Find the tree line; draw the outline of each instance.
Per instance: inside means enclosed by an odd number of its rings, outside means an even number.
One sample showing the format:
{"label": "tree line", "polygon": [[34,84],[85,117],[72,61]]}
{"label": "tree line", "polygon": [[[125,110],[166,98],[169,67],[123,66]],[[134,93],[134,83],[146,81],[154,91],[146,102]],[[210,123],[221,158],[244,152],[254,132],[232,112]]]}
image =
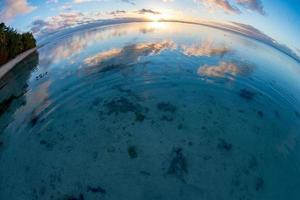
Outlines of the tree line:
{"label": "tree line", "polygon": [[4,64],[9,61],[9,60],[14,58],[19,54],[23,52],[32,48],[36,47],[36,41],[32,33],[27,32],[25,33],[19,33],[14,29],[10,27],[5,25],[4,23],[0,23],[0,65]]}

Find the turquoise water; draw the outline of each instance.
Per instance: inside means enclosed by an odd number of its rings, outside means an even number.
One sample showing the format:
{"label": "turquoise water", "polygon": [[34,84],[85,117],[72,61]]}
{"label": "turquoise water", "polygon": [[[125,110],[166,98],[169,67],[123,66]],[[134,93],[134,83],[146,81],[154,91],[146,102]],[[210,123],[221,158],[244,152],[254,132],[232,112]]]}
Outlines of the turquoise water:
{"label": "turquoise water", "polygon": [[298,200],[300,196],[300,150],[299,146],[300,114],[300,65],[286,55],[261,43],[242,36],[202,26],[176,23],[135,23],[94,28],[70,34],[49,43],[27,58],[5,77],[0,82],[0,199],[20,200],[47,199],[59,200],[84,199],[165,199],[180,200],[191,199],[228,200],[243,199]]}

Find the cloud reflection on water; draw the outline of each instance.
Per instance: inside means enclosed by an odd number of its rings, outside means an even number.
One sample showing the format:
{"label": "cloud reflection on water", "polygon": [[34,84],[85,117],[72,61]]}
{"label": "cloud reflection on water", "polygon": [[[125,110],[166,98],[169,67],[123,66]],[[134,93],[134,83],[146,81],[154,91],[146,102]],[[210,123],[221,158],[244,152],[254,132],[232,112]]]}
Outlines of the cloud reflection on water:
{"label": "cloud reflection on water", "polygon": [[227,78],[231,80],[234,80],[236,76],[241,75],[245,75],[249,74],[252,70],[252,69],[249,65],[243,64],[237,64],[237,63],[221,61],[218,65],[208,65],[200,66],[197,71],[198,75],[203,76],[214,78]]}
{"label": "cloud reflection on water", "polygon": [[[122,48],[117,48],[106,51],[101,52],[93,56],[89,57],[84,60],[85,64],[86,64],[90,67],[100,66],[102,64],[107,61],[109,65],[125,65],[133,63],[137,61],[143,56],[148,56],[160,54],[164,50],[168,49],[168,50],[176,48],[176,44],[172,41],[165,40],[160,42],[154,43],[140,43],[136,44],[128,45]],[[102,68],[106,66],[105,65],[100,67]]]}
{"label": "cloud reflection on water", "polygon": [[183,52],[185,55],[192,56],[209,56],[207,57],[218,55],[224,56],[226,53],[230,52],[230,49],[224,46],[217,46],[214,42],[213,40],[205,40],[202,44],[198,45],[185,46],[185,45],[181,48],[183,48]]}
{"label": "cloud reflection on water", "polygon": [[58,41],[55,45],[51,46],[47,45],[48,47],[40,50],[41,54],[41,63],[40,64],[44,66],[49,66],[53,64],[61,62],[65,60],[72,60],[73,57],[80,54],[92,46],[100,42],[108,40],[112,38],[123,37],[129,34],[137,33],[138,34],[144,34],[153,33],[163,27],[155,26],[154,27],[153,23],[146,23],[140,24],[135,24],[125,25],[116,25],[113,27],[101,27],[101,29],[95,29],[82,32],[72,33],[71,37],[66,37],[62,40]]}

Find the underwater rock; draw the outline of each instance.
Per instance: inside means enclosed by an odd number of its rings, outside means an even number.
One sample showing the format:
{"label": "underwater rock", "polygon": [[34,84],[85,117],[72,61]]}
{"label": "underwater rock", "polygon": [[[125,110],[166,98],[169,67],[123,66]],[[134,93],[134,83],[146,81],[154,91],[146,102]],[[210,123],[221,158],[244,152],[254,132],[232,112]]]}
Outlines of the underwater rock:
{"label": "underwater rock", "polygon": [[260,118],[263,118],[264,115],[263,111],[258,111],[257,113]]}
{"label": "underwater rock", "polygon": [[264,182],[263,178],[260,177],[256,179],[255,183],[255,187],[256,191],[258,191],[262,190],[264,186]]}
{"label": "underwater rock", "polygon": [[43,145],[48,149],[49,149],[53,148],[53,144],[50,143],[45,140],[41,140],[40,143],[42,145]]}
{"label": "underwater rock", "polygon": [[9,108],[13,102],[14,100],[18,98],[18,96],[13,95],[11,96],[0,103],[0,116],[4,114]]}
{"label": "underwater rock", "polygon": [[162,121],[168,121],[169,122],[173,121],[173,118],[165,115],[164,114],[161,118]]}
{"label": "underwater rock", "polygon": [[280,118],[280,114],[279,111],[275,110],[274,113],[274,115],[278,118]]}
{"label": "underwater rock", "polygon": [[136,117],[135,121],[136,120],[138,122],[143,122],[145,119],[145,115],[144,115],[140,113],[135,113]]}
{"label": "underwater rock", "polygon": [[182,152],[182,148],[174,148],[172,151],[172,157],[168,170],[168,174],[174,175],[181,180],[184,180],[184,175],[188,172],[187,165],[187,161]]}
{"label": "underwater rock", "polygon": [[182,130],[183,129],[183,125],[181,124],[180,123],[177,127],[178,130]]}
{"label": "underwater rock", "polygon": [[140,174],[147,176],[150,176],[151,174],[149,172],[145,171],[140,171]]}
{"label": "underwater rock", "polygon": [[83,194],[80,194],[79,197],[71,196],[70,196],[64,199],[67,200],[84,200],[85,199]]}
{"label": "underwater rock", "polygon": [[95,106],[99,106],[102,100],[102,99],[98,97],[96,98],[92,101],[92,105]]}
{"label": "underwater rock", "polygon": [[116,100],[113,100],[105,104],[106,108],[107,106],[108,114],[116,114],[116,115],[120,113],[135,112],[138,110],[139,110],[138,106],[134,104],[127,99],[123,97]]}
{"label": "underwater rock", "polygon": [[40,118],[36,115],[32,115],[31,120],[30,118],[30,123],[33,128],[37,123],[39,119]]}
{"label": "underwater rock", "polygon": [[295,111],[295,114],[297,118],[300,118],[300,113],[297,111]]}
{"label": "underwater rock", "polygon": [[130,102],[127,98],[122,97],[116,100],[113,100],[109,102],[104,105],[107,109],[108,111],[108,115],[113,114],[117,115],[121,113],[126,113],[131,112],[135,114],[135,120],[138,122],[142,122],[145,120],[146,116],[142,113],[147,111],[148,110],[139,105],[140,104]]}
{"label": "underwater rock", "polygon": [[161,102],[157,104],[157,108],[161,111],[166,112],[175,113],[177,109],[176,106],[175,106],[172,104],[168,102]]}
{"label": "underwater rock", "polygon": [[138,157],[138,152],[137,154],[136,147],[134,146],[130,146],[128,149],[128,153],[129,157],[133,159]]}
{"label": "underwater rock", "polygon": [[255,96],[256,94],[253,92],[247,89],[242,89],[241,91],[240,89],[239,96],[242,98],[248,100],[252,100]]}
{"label": "underwater rock", "polygon": [[98,187],[94,187],[88,186],[87,188],[87,192],[98,193],[100,193],[104,195],[106,194],[106,190],[99,186]]}
{"label": "underwater rock", "polygon": [[49,72],[44,72],[46,73],[42,73],[37,76],[36,75],[36,80],[39,80],[45,77],[48,73]]}
{"label": "underwater rock", "polygon": [[219,139],[219,142],[217,146],[219,150],[221,150],[230,151],[232,148],[232,144],[228,143],[227,141],[223,139]]}

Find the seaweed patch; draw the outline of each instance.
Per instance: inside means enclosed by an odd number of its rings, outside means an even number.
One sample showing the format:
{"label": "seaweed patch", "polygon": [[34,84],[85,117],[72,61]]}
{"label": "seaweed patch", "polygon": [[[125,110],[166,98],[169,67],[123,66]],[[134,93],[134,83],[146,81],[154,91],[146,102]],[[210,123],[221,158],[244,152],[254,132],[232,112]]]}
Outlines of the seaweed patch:
{"label": "seaweed patch", "polygon": [[40,144],[44,146],[48,149],[52,149],[53,148],[53,144],[50,143],[45,140],[42,140],[41,139]]}
{"label": "seaweed patch", "polygon": [[109,115],[112,114],[117,115],[121,113],[127,113],[131,112],[135,114],[135,120],[138,122],[143,122],[145,119],[146,118],[143,112],[147,112],[147,109],[139,105],[140,104],[130,102],[127,98],[122,97],[115,100],[110,101],[104,104],[104,105],[107,109]]}
{"label": "seaweed patch", "polygon": [[166,112],[175,113],[177,109],[176,106],[175,106],[172,104],[168,102],[161,102],[157,104],[157,108],[161,111]]}
{"label": "seaweed patch", "polygon": [[174,120],[173,118],[169,116],[163,115],[161,118],[162,121],[165,121],[170,122]]}
{"label": "seaweed patch", "polygon": [[63,199],[67,200],[84,200],[85,199],[83,194],[79,194],[79,196],[78,197],[71,195],[73,196],[69,196]]}
{"label": "seaweed patch", "polygon": [[39,119],[40,118],[36,115],[32,115],[31,120],[30,118],[30,123],[33,128],[37,123]]}
{"label": "seaweed patch", "polygon": [[133,159],[138,157],[138,154],[135,146],[132,146],[128,147],[128,151],[127,149],[129,157]]}
{"label": "seaweed patch", "polygon": [[187,165],[187,161],[182,152],[183,151],[182,148],[174,148],[172,151],[172,157],[168,170],[168,174],[174,175],[181,180],[185,181],[184,180],[184,175],[188,172]]}
{"label": "seaweed patch", "polygon": [[11,96],[0,103],[0,116],[4,114],[9,108],[13,102],[15,100],[19,98],[19,96],[11,95],[13,96]]}
{"label": "seaweed patch", "polygon": [[264,186],[264,181],[262,177],[258,177],[260,178],[256,178],[255,183],[255,190],[258,191],[262,190]]}
{"label": "seaweed patch", "polygon": [[217,146],[219,150],[228,151],[232,150],[232,144],[228,143],[227,141],[223,139],[219,139],[218,145]]}
{"label": "seaweed patch", "polygon": [[87,192],[98,193],[100,193],[104,195],[106,194],[106,190],[99,186],[98,187],[94,187],[88,186],[87,188]]}
{"label": "seaweed patch", "polygon": [[297,111],[295,111],[295,114],[297,118],[300,118],[300,113]]}
{"label": "seaweed patch", "polygon": [[255,98],[256,93],[253,93],[255,92],[248,90],[250,89],[242,89],[241,91],[240,89],[239,96],[242,98],[248,100],[253,100],[254,96]]}
{"label": "seaweed patch", "polygon": [[264,115],[263,111],[257,111],[258,116],[261,118],[265,117],[264,116]]}

